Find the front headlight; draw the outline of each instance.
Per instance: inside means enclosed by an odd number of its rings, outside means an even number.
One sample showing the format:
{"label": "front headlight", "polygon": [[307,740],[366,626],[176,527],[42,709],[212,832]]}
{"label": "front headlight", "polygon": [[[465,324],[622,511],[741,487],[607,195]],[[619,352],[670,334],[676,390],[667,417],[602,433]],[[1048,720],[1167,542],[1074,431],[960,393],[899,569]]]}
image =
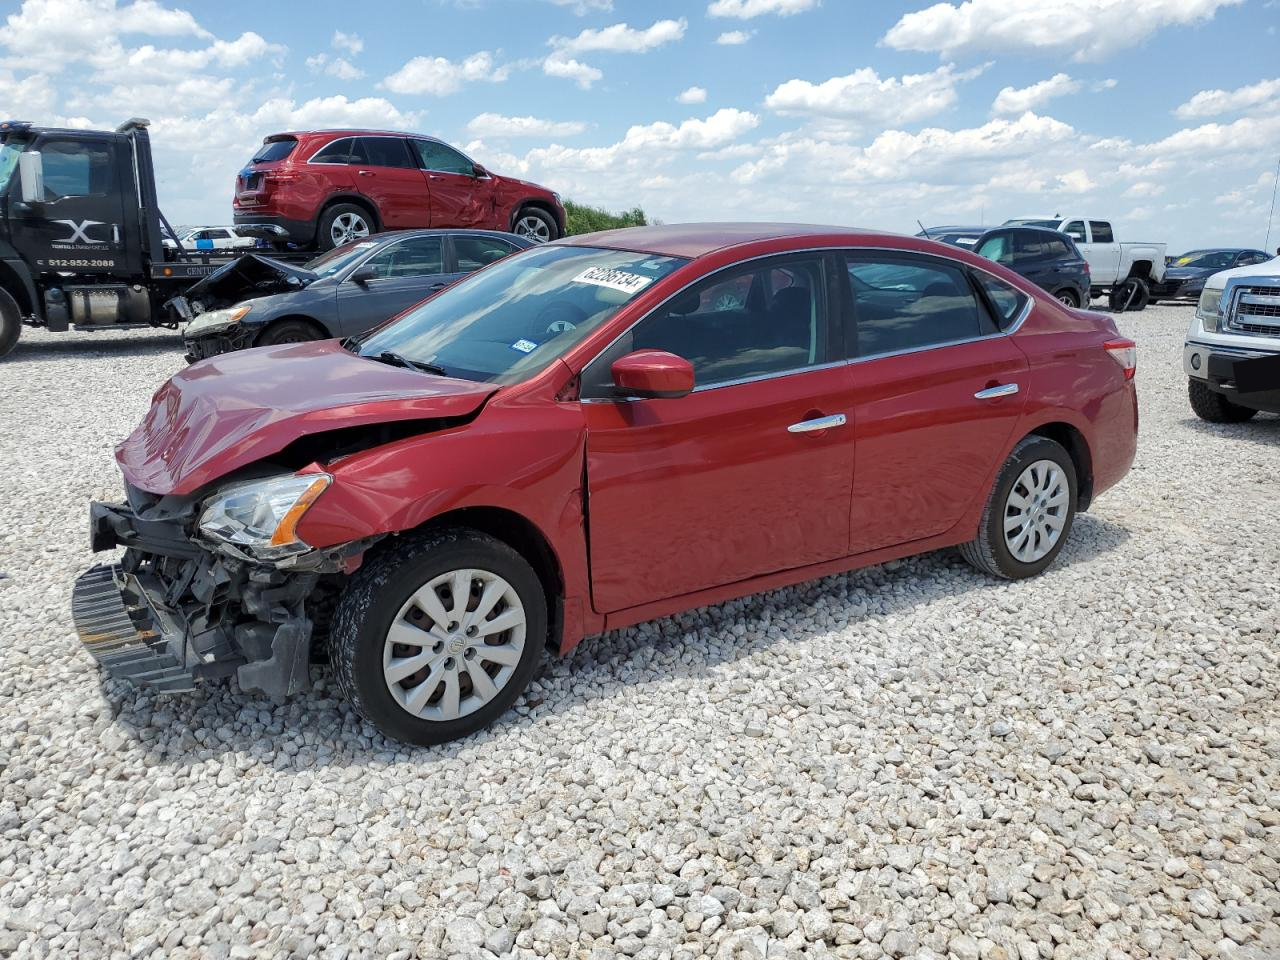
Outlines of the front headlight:
{"label": "front headlight", "polygon": [[1224,292],[1223,288],[1215,288],[1205,287],[1201,293],[1196,312],[1197,318],[1201,320],[1204,327],[1207,331],[1217,330],[1221,319],[1221,300]]}
{"label": "front headlight", "polygon": [[210,311],[198,315],[189,322],[184,331],[184,336],[220,332],[233,326],[251,311],[252,307],[251,302],[237,306]]}
{"label": "front headlight", "polygon": [[296,533],[297,523],[333,480],[329,474],[289,474],[276,477],[233,485],[219,491],[205,502],[199,521],[200,532],[210,538],[231,545],[262,559],[274,559],[305,552],[311,549]]}

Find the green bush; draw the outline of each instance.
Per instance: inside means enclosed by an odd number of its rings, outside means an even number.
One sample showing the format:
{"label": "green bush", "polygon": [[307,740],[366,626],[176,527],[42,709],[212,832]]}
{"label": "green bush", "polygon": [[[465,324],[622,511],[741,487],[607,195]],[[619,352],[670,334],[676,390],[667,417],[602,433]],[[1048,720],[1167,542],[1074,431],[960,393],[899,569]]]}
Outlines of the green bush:
{"label": "green bush", "polygon": [[618,214],[611,213],[603,209],[579,204],[565,199],[564,204],[566,212],[566,235],[574,235],[616,228],[646,225],[648,221],[642,209],[638,207]]}

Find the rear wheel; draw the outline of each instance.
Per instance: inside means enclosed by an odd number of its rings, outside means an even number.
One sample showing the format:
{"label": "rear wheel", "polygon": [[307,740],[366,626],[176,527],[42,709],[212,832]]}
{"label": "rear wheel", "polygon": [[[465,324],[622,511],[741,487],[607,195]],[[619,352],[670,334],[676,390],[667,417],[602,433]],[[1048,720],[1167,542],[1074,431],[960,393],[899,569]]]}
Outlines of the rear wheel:
{"label": "rear wheel", "polygon": [[1201,380],[1189,378],[1188,383],[1189,400],[1193,411],[1202,420],[1213,423],[1240,423],[1252,419],[1258,411],[1232,402],[1223,394],[1213,391]]}
{"label": "rear wheel", "polygon": [[1053,294],[1055,298],[1067,306],[1076,308],[1080,306],[1080,301],[1078,296],[1074,291],[1069,288],[1064,288]]}
{"label": "rear wheel", "polygon": [[1077,475],[1069,453],[1057,441],[1031,434],[1017,444],[1002,468],[984,510],[977,538],[959,548],[962,556],[979,570],[1005,579],[1020,579],[1038,574],[1053,562],[1069,535],[1076,511]]}
{"label": "rear wheel", "polygon": [[1109,304],[1113,312],[1136,312],[1145,309],[1150,300],[1150,290],[1145,281],[1139,277],[1129,277],[1112,289],[1109,299]]}
{"label": "rear wheel", "polygon": [[325,332],[309,320],[301,319],[287,319],[269,326],[258,338],[255,345],[264,346],[313,341],[327,338]]}
{"label": "rear wheel", "polygon": [[325,211],[321,218],[317,235],[317,245],[322,250],[326,250],[365,238],[375,232],[373,218],[367,210],[354,204],[336,204]]}
{"label": "rear wheel", "polygon": [[558,238],[558,230],[554,219],[546,212],[538,208],[526,207],[520,213],[513,227],[513,232],[535,243],[544,243]]}
{"label": "rear wheel", "polygon": [[21,311],[17,303],[12,296],[0,288],[0,357],[7,355],[14,347],[18,341],[21,331]]}
{"label": "rear wheel", "polygon": [[422,746],[458,739],[484,727],[508,710],[529,683],[547,639],[547,601],[536,572],[520,554],[496,538],[466,528],[446,528],[405,538],[366,561],[351,578],[338,605],[330,637],[331,660],[339,686],[356,710],[388,737]]}

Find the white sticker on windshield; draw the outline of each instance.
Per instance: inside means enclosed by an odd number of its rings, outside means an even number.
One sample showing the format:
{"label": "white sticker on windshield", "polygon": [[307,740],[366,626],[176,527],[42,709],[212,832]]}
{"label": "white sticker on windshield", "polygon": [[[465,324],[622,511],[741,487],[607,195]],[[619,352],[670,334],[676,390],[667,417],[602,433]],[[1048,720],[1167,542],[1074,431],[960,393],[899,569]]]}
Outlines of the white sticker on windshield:
{"label": "white sticker on windshield", "polygon": [[589,268],[573,278],[572,282],[583,283],[605,287],[630,294],[638,293],[653,282],[653,278],[601,266]]}
{"label": "white sticker on windshield", "polygon": [[527,354],[531,352],[539,346],[537,343],[522,338],[511,344],[511,348],[520,352]]}

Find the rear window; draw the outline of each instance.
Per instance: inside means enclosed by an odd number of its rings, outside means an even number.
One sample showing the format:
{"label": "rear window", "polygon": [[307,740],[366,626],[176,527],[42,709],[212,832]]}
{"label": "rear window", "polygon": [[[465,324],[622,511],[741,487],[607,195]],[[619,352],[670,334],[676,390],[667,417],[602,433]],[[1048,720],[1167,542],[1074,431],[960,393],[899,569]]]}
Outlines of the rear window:
{"label": "rear window", "polygon": [[265,141],[250,161],[255,164],[279,161],[285,159],[290,155],[297,144],[296,138],[289,137],[276,140]]}

